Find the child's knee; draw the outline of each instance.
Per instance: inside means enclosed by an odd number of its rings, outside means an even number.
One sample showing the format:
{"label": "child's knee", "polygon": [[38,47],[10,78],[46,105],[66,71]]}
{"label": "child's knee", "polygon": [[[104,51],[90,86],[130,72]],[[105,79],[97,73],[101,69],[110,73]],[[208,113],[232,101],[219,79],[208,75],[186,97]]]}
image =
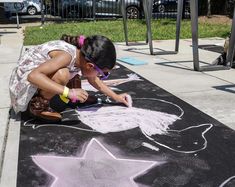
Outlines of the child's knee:
{"label": "child's knee", "polygon": [[68,68],[65,68],[58,70],[55,75],[54,75],[52,79],[56,82],[60,84],[65,85],[67,84],[70,78],[70,73]]}

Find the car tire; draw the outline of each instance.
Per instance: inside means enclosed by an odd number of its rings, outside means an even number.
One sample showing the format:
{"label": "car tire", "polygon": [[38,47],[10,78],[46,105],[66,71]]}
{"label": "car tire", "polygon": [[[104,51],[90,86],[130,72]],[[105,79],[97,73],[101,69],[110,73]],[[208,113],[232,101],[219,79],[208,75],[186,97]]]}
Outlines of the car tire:
{"label": "car tire", "polygon": [[157,12],[162,13],[166,12],[165,11],[165,6],[163,4],[159,4],[161,5],[158,5],[157,10]]}
{"label": "car tire", "polygon": [[139,9],[135,6],[130,6],[126,8],[126,17],[129,19],[139,19],[140,17],[140,13]]}
{"label": "car tire", "polygon": [[14,8],[17,9],[17,10],[19,13],[22,9],[23,11],[24,6],[24,3],[14,3]]}
{"label": "car tire", "polygon": [[79,16],[79,11],[77,9],[71,8],[65,8],[62,12],[61,10],[61,14],[60,14],[62,18],[78,18]]}
{"label": "car tire", "polygon": [[79,12],[76,10],[71,10],[68,12],[68,16],[66,17],[71,18],[77,18],[75,19],[79,18]]}
{"label": "car tire", "polygon": [[186,7],[185,10],[186,13],[190,14],[190,7]]}
{"label": "car tire", "polygon": [[36,15],[37,14],[37,10],[36,7],[32,6],[31,6],[27,8],[27,13],[30,15]]}

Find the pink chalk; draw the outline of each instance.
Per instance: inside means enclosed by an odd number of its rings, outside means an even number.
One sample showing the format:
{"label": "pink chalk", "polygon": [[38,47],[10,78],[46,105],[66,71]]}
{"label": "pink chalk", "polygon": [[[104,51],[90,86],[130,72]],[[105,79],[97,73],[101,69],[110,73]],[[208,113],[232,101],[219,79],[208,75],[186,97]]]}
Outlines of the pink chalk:
{"label": "pink chalk", "polygon": [[78,99],[74,90],[75,89],[70,90],[72,91],[72,97],[70,98],[73,104],[74,103],[78,101]]}
{"label": "pink chalk", "polygon": [[128,107],[132,107],[132,103],[133,103],[132,99],[130,95],[126,95],[126,98],[125,98],[128,103]]}

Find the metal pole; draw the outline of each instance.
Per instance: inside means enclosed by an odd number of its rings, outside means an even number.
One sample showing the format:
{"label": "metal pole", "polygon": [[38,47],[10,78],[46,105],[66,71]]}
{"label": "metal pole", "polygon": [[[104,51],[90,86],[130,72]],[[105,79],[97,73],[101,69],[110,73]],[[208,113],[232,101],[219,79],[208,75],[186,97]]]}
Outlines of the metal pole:
{"label": "metal pole", "polygon": [[42,0],[41,1],[41,25],[43,26],[45,22],[45,18],[44,9],[45,9],[44,5],[44,1]]}
{"label": "metal pole", "polygon": [[149,0],[148,3],[149,1],[149,8],[148,6],[149,10],[149,16],[152,17],[153,4],[153,0]]}
{"label": "metal pole", "polygon": [[234,11],[232,24],[231,31],[231,35],[229,41],[229,46],[227,56],[226,60],[227,59],[226,65],[232,67],[234,54],[235,44],[235,5],[234,7]]}
{"label": "metal pole", "polygon": [[17,25],[17,29],[19,29],[19,21],[18,10],[16,8],[16,13]]}
{"label": "metal pole", "polygon": [[125,0],[121,0],[121,5],[120,6],[122,14],[123,20],[124,32],[126,45],[128,45],[128,37],[127,22],[126,11],[125,4]]}
{"label": "metal pole", "polygon": [[177,7],[177,16],[176,31],[176,35],[175,48],[175,52],[178,52],[179,50],[179,45],[180,35],[181,23],[183,11],[183,1],[185,0],[178,0]]}
{"label": "metal pole", "polygon": [[190,6],[191,18],[191,22],[192,38],[193,54],[193,58],[194,70],[196,71],[200,71],[199,61],[198,44],[198,0],[190,0]]}
{"label": "metal pole", "polygon": [[153,0],[143,0],[144,15],[145,15],[147,30],[148,41],[150,50],[150,54],[153,55],[153,49],[152,38],[151,23],[152,8]]}
{"label": "metal pole", "polygon": [[92,13],[93,11],[92,16],[93,14],[93,19],[94,21],[96,17],[95,12],[96,14],[96,0],[93,0]]}
{"label": "metal pole", "polygon": [[[14,5],[14,7],[16,11],[16,17],[17,25],[17,29],[19,29],[19,19],[18,10],[19,10],[24,7],[22,5],[24,4],[15,2]],[[18,5],[19,5],[19,6],[18,7]]]}

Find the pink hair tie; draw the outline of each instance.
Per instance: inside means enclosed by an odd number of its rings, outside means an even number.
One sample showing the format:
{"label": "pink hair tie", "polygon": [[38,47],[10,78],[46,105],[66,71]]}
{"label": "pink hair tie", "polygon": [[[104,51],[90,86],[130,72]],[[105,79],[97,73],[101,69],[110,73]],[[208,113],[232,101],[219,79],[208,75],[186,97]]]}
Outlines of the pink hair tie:
{"label": "pink hair tie", "polygon": [[85,37],[86,36],[82,35],[78,37],[80,38],[79,39],[78,42],[80,47],[82,47],[84,44]]}
{"label": "pink hair tie", "polygon": [[70,99],[71,99],[72,103],[74,103],[78,101],[78,99],[74,90],[74,89],[71,90],[72,94],[72,95]]}

